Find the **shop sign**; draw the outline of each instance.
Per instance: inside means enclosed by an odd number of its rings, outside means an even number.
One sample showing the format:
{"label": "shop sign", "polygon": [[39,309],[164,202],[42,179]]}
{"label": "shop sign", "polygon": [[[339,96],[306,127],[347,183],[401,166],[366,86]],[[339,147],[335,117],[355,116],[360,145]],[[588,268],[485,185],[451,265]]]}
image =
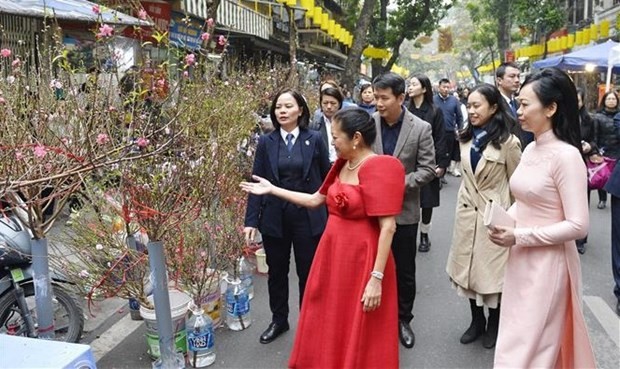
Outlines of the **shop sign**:
{"label": "shop sign", "polygon": [[[139,38],[145,41],[149,41],[156,44],[156,40],[152,36],[156,30],[157,30],[163,33],[169,31],[171,16],[171,3],[165,3],[145,1],[141,1],[140,3],[143,9],[145,10],[149,17],[155,25],[154,27],[140,27],[141,30],[131,27],[127,27],[124,32],[125,36],[135,38]],[[137,12],[134,12],[134,16],[137,16]]]}
{"label": "shop sign", "polygon": [[173,12],[171,18],[169,36],[170,42],[176,44],[176,46],[191,49],[196,49],[200,48],[201,44],[202,23],[198,19],[180,14],[182,13]]}

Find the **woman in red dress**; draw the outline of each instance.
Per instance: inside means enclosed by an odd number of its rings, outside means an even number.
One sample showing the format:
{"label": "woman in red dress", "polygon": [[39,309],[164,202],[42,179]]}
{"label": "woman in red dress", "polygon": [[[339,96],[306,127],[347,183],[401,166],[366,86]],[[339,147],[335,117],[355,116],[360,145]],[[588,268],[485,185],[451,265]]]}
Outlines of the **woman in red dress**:
{"label": "woman in red dress", "polygon": [[240,185],[244,191],[258,195],[271,194],[305,207],[315,207],[326,203],[329,213],[327,225],[317,249],[308,279],[294,346],[289,363],[290,368],[398,368],[398,313],[395,269],[390,247],[396,227],[395,217],[401,212],[405,181],[404,168],[397,158],[372,153],[371,146],[377,135],[375,123],[363,109],[351,108],[337,112],[332,121],[333,142],[338,158],[318,192],[311,194],[290,191],[274,186],[268,180],[255,176],[256,183],[245,182]]}

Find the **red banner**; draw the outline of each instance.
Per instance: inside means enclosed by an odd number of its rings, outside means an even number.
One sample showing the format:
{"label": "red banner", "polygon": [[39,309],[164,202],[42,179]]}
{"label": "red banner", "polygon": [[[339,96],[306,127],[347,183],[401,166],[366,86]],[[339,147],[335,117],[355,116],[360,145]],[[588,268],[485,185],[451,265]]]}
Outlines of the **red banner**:
{"label": "red banner", "polygon": [[[148,15],[147,19],[151,20],[156,25],[153,27],[127,27],[123,33],[125,36],[143,40],[144,42],[149,41],[155,44],[156,40],[152,36],[157,29],[161,33],[169,31],[171,16],[171,4],[169,3],[146,1],[140,1],[141,5]],[[138,11],[134,11],[133,15],[137,17],[139,16]]]}
{"label": "red banner", "polygon": [[513,50],[505,50],[504,52],[504,56],[505,62],[515,62],[515,51]]}

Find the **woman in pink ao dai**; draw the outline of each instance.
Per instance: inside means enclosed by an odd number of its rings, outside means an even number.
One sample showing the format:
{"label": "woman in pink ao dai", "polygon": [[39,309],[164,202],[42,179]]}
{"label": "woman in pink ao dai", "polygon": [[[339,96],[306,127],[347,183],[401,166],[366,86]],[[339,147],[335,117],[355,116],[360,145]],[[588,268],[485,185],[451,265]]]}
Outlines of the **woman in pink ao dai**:
{"label": "woman in pink ao dai", "polygon": [[581,274],[579,258],[574,240],[585,237],[589,224],[586,184],[586,169],[579,150],[580,142],[576,90],[570,78],[557,68],[547,68],[527,76],[518,96],[521,104],[517,114],[523,129],[534,133],[536,140],[525,149],[520,163],[509,182],[515,201],[508,212],[516,221],[516,228],[496,227],[488,232],[493,243],[510,248],[504,281],[499,331],[494,362],[494,368],[595,368],[596,364],[583,315],[581,299]]}

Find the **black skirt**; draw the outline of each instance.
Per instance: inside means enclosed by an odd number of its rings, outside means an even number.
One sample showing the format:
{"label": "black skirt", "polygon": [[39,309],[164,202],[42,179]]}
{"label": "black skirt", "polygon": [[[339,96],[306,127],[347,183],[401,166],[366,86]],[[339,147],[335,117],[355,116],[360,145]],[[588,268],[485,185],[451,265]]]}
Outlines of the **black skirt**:
{"label": "black skirt", "polygon": [[440,178],[435,178],[430,182],[422,187],[421,186],[420,193],[420,208],[432,208],[440,206]]}

